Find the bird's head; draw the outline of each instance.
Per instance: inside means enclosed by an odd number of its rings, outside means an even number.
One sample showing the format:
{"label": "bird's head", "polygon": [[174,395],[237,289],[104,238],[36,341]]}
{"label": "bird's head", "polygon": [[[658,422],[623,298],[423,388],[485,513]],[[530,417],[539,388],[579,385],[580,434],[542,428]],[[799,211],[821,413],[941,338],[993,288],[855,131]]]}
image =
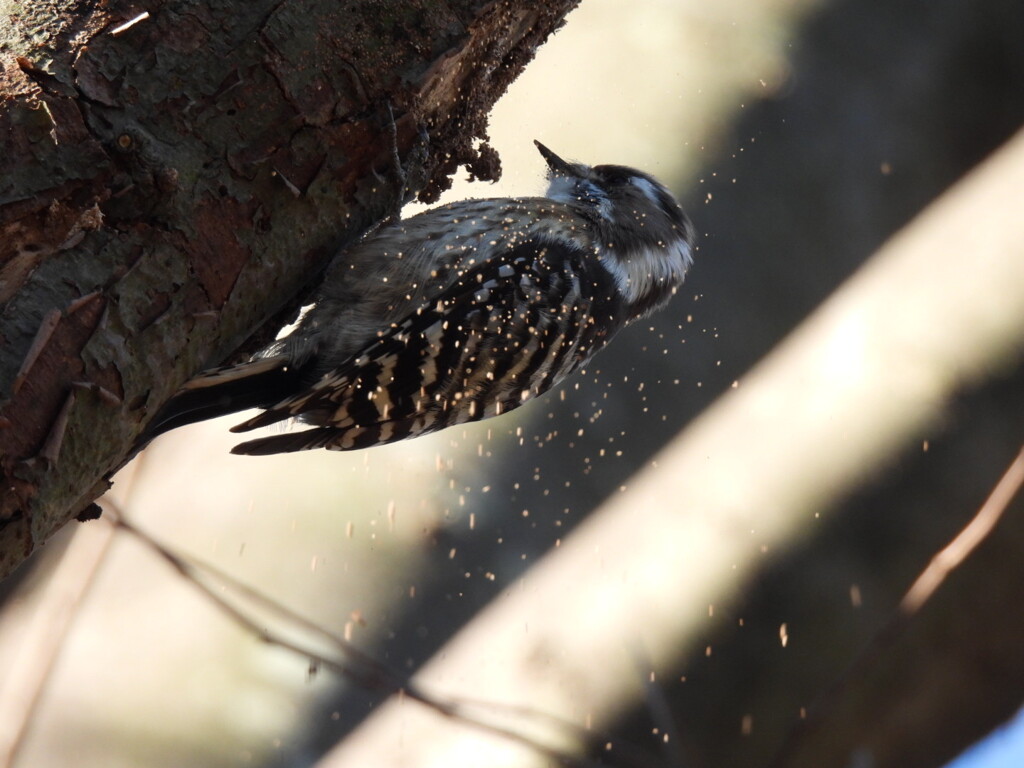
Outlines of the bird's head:
{"label": "bird's head", "polygon": [[534,142],[549,167],[547,197],[571,206],[592,222],[598,234],[598,251],[630,306],[634,316],[642,316],[664,305],[681,284],[691,263],[695,233],[691,223],[670,191],[652,176],[636,169],[619,165],[588,165],[566,161],[539,142]]}

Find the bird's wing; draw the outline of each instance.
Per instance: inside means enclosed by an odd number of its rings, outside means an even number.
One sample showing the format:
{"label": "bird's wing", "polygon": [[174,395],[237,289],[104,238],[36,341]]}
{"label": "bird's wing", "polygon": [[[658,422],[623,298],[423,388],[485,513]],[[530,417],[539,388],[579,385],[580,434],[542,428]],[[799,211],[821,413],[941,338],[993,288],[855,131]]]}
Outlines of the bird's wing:
{"label": "bird's wing", "polygon": [[314,429],[253,440],[234,447],[234,453],[265,454],[323,447],[340,450],[356,449],[413,437],[448,426],[503,413],[542,393],[605,342],[606,338],[592,328],[591,300],[595,292],[610,292],[611,286],[586,275],[605,271],[585,268],[587,254],[561,241],[549,242],[537,237],[520,242],[499,256],[470,269],[440,294],[400,321],[335,370],[307,388],[284,399],[261,414],[233,428],[237,433],[296,417],[315,425]]}

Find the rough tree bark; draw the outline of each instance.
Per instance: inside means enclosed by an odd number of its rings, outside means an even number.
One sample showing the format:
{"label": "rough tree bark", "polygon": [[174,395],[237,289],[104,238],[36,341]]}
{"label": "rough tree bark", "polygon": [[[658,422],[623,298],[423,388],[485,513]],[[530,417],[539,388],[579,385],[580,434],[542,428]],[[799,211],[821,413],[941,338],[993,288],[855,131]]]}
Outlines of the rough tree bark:
{"label": "rough tree bark", "polygon": [[260,0],[253,2],[166,0],[148,3],[31,0],[4,9],[0,40],[0,476],[0,578],[74,515],[87,516],[115,470],[125,463],[145,419],[199,368],[254,346],[300,305],[303,292],[336,250],[394,211],[401,197],[435,198],[460,163],[482,180],[499,176],[501,163],[487,144],[486,113],[578,0],[537,4],[513,0],[381,3],[368,0]]}

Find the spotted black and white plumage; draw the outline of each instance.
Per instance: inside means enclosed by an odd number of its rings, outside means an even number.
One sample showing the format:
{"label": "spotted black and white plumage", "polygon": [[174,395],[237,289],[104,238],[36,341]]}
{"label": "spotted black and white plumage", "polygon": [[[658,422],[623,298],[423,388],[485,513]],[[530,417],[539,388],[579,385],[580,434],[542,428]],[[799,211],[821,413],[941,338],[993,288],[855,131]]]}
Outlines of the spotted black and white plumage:
{"label": "spotted black and white plumage", "polygon": [[183,424],[254,407],[265,411],[232,429],[240,432],[292,418],[314,427],[248,441],[233,448],[234,453],[267,454],[323,447],[344,450],[375,446],[506,413],[554,386],[583,365],[625,325],[663,306],[681,285],[692,258],[693,228],[669,191],[649,175],[623,166],[567,163],[538,142],[549,167],[548,197],[471,200],[440,207],[378,230],[339,257],[329,269],[313,306],[290,336],[268,347],[248,363],[208,371],[187,384],[154,419],[146,439]]}

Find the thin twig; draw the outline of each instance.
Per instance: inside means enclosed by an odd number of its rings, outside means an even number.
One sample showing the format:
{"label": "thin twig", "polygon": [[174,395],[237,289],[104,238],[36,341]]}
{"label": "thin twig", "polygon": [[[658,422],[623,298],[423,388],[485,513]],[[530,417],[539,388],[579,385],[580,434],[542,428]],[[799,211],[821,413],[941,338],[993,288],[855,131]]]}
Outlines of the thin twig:
{"label": "thin twig", "polygon": [[862,679],[870,668],[910,625],[910,621],[927,602],[950,573],[962,564],[975,548],[992,532],[1013,499],[1024,484],[1024,447],[1022,447],[973,518],[946,546],[935,555],[904,596],[892,617],[875,635],[861,654],[811,709],[811,716],[793,728],[769,765],[773,767],[784,765],[785,758],[795,749],[800,739],[824,724],[830,711],[854,682]]}
{"label": "thin twig", "polygon": [[[231,620],[263,641],[290,651],[366,688],[379,690],[417,702],[446,717],[528,747],[561,765],[583,768],[611,765],[604,761],[589,760],[543,744],[511,728],[489,722],[484,714],[470,714],[469,708],[487,709],[490,715],[498,713],[543,721],[572,729],[575,736],[592,740],[599,736],[538,711],[479,701],[453,701],[425,692],[405,675],[395,671],[361,651],[343,638],[264,595],[213,565],[175,553],[129,521],[113,502],[104,499],[108,514],[105,518],[146,546],[214,604]],[[332,658],[300,642],[290,640],[274,632],[252,618],[220,590],[207,584],[206,578],[212,578],[239,596],[272,613],[293,626],[311,633],[334,647],[342,658]],[[629,745],[622,744],[615,756],[617,765],[652,766],[649,756],[642,756]]]}
{"label": "thin twig", "polygon": [[961,564],[972,551],[989,535],[1024,482],[1024,447],[1000,479],[985,502],[971,521],[946,547],[936,554],[905,595],[900,604],[900,611],[905,615],[910,615],[919,610],[952,571]]}
{"label": "thin twig", "polygon": [[79,610],[93,583],[113,539],[112,529],[106,528],[101,533],[91,530],[77,532],[49,580],[21,638],[20,645],[9,665],[0,692],[0,768],[12,768],[21,749],[30,724],[35,718],[42,695],[50,679],[65,642],[79,614]]}
{"label": "thin twig", "polygon": [[[80,608],[93,585],[113,541],[114,528],[91,525],[77,531],[50,577],[25,631],[16,657],[9,666],[0,691],[0,768],[10,768],[15,764],[29,728],[37,713],[40,702],[67,638],[80,614]],[[134,483],[128,481],[125,496],[130,495]]]}

